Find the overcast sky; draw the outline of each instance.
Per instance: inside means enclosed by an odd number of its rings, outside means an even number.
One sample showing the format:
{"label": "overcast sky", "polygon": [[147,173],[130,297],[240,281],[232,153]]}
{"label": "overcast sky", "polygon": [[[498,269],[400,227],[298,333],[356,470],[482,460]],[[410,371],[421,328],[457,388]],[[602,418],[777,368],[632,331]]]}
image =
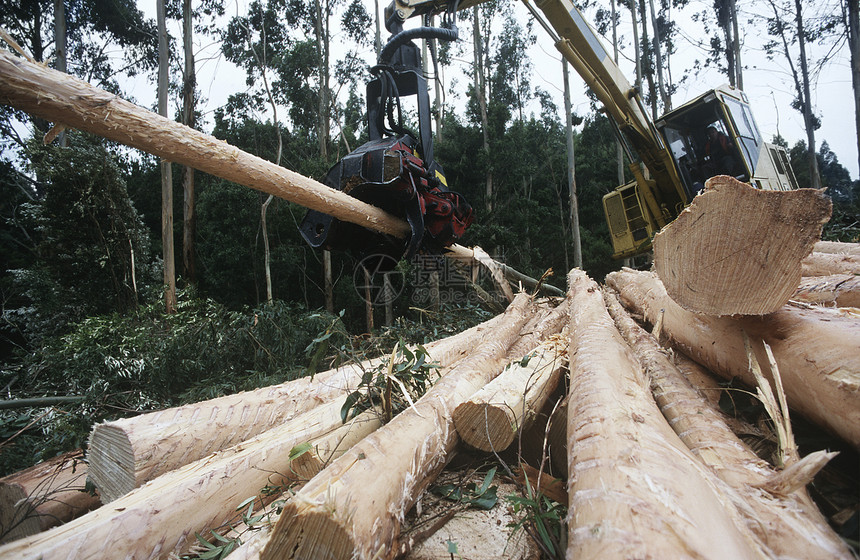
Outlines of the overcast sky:
{"label": "overcast sky", "polygon": [[[749,98],[761,132],[768,141],[778,132],[791,144],[806,138],[801,114],[790,106],[795,91],[785,58],[769,61],[761,49],[766,34],[762,23],[750,25],[742,23],[745,27],[742,57],[744,67],[744,88]],[[815,76],[812,95],[815,112],[821,117],[822,127],[816,133],[817,148],[825,140],[854,179],[858,179],[858,157],[847,47],[843,47],[836,57]],[[703,45],[707,40],[700,24],[685,16],[696,11],[711,10],[711,0],[691,0],[689,9],[672,14],[681,29],[677,53],[671,57],[671,71],[676,82],[686,73],[688,77],[673,98],[673,105],[678,106],[707,90],[727,82],[727,78],[715,70],[706,70],[695,76],[690,71],[694,60],[705,56]],[[208,101],[206,110],[211,111],[225,102],[230,93],[245,90],[244,75],[219,55],[218,45],[209,38],[198,37],[199,89]],[[561,57],[542,28],[536,25],[534,31],[538,43],[528,51],[534,67],[532,84],[552,93],[559,108],[563,108]],[[462,73],[469,70],[468,61],[460,61],[457,68],[446,71],[447,103],[462,107],[462,88],[467,79]],[[632,60],[632,33],[628,20],[619,29],[622,57],[619,64],[632,84],[636,75]],[[573,72],[571,81],[573,109],[583,115],[590,111],[583,82]],[[137,80],[128,92],[140,103],[148,106],[155,102],[152,84]],[[823,11],[838,9],[838,0],[819,0],[805,3],[808,19]],[[763,9],[764,4],[759,0],[754,3],[737,0],[744,20],[754,17],[753,9]],[[244,12],[245,0],[227,0],[227,16]],[[811,60],[818,60],[829,46],[807,45]],[[510,0],[521,20],[531,17],[521,2]],[[154,17],[155,1],[138,3],[148,17]],[[461,41],[470,41],[470,24],[461,26]],[[375,59],[372,48],[365,48],[362,52],[369,64]],[[364,0],[369,12],[374,10],[374,0]],[[178,38],[179,29],[177,24],[171,32]],[[380,11],[388,3],[380,0]],[[586,19],[591,19],[594,13],[586,12]],[[388,36],[383,28],[383,40]]]}

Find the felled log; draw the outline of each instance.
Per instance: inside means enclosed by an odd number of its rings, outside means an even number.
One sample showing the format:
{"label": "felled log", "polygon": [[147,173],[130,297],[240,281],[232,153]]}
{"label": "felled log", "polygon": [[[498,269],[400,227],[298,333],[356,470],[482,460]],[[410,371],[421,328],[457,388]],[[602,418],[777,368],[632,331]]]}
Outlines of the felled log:
{"label": "felled log", "polygon": [[852,254],[842,254],[820,253],[813,252],[802,260],[802,275],[805,277],[829,276],[842,274],[855,275],[860,275],[860,255]]}
{"label": "felled log", "polygon": [[315,448],[334,447],[338,441],[341,448],[348,447],[378,427],[377,415],[368,413],[343,426],[340,417],[341,402],[334,402],[317,408],[252,439],[163,475],[107,505],[54,529],[0,547],[0,557],[22,559],[77,558],[120,558],[135,559],[166,558],[172,554],[180,554],[196,541],[195,535],[217,527],[236,514],[235,510],[245,499],[258,495],[264,486],[285,486],[301,477],[291,469],[290,452],[296,445],[310,441]]}
{"label": "felled log", "polygon": [[670,297],[682,307],[691,311],[713,315],[760,315],[776,311],[789,300],[801,278],[801,260],[810,253],[815,242],[820,238],[822,227],[830,218],[833,203],[821,190],[799,189],[791,191],[773,191],[756,189],[729,176],[719,176],[708,180],[706,190],[695,198],[676,220],[661,230],[654,238],[654,266]]}
{"label": "felled log", "polygon": [[860,307],[860,275],[837,274],[831,276],[803,278],[792,297],[793,300],[814,304],[841,307]]}
{"label": "felled log", "polygon": [[361,442],[315,477],[287,503],[261,555],[261,559],[284,558],[386,558],[397,550],[398,527],[406,513],[423,490],[446,463],[459,440],[451,422],[452,410],[501,371],[507,350],[525,322],[529,305],[526,297],[520,293],[505,314],[504,322],[449,373],[437,382],[415,405],[397,415],[391,422]]}
{"label": "felled log", "polygon": [[[340,398],[356,387],[365,371],[377,364],[378,360],[348,365],[282,384],[96,425],[90,435],[88,452],[89,476],[99,490],[104,503],[109,503],[149,480],[217,451],[253,437],[321,404]],[[453,363],[467,352],[499,319],[494,318],[482,324],[427,346],[430,358],[445,364]]]}
{"label": "felled log", "polygon": [[505,278],[514,283],[521,283],[524,287],[532,289],[539,288],[548,295],[563,297],[565,295],[563,291],[554,286],[541,282],[518,271],[505,264],[492,259],[478,247],[470,248],[455,244],[450,247],[446,248],[445,256],[459,263],[469,266],[476,262],[481,262],[484,266],[488,266],[488,262],[486,258],[483,260],[478,259],[476,252],[478,250],[489,258],[490,263],[493,268],[499,270]]}
{"label": "felled log", "polygon": [[0,479],[0,543],[10,542],[15,539],[31,535],[68,521],[101,505],[98,496],[89,493],[85,488],[87,469],[82,450],[76,450]]}
{"label": "felled log", "polygon": [[605,308],[600,288],[581,271],[575,270],[569,274],[570,322],[570,395],[568,415],[568,558],[761,558],[762,549],[725,496],[718,492],[718,480],[691,453],[666,422],[651,396],[643,371],[615,327]]}
{"label": "felled log", "polygon": [[[669,297],[655,274],[626,269],[606,276],[606,284],[619,292],[623,304],[652,322],[663,309],[663,333],[686,354],[726,379],[738,377],[752,387],[757,384],[750,371],[743,341],[744,330],[752,337],[766,342],[771,348],[776,360],[790,408],[817,424],[835,433],[855,446],[860,446],[860,351],[860,320],[847,314],[824,308],[803,308],[790,304],[770,315],[740,319],[694,314],[683,309]],[[769,363],[761,345],[757,344],[755,350],[759,364]]]}
{"label": "felled log", "polygon": [[860,243],[839,242],[827,241],[820,241],[815,244],[812,252],[841,254],[860,255]]}
{"label": "felled log", "polygon": [[531,422],[544,405],[558,384],[563,364],[560,348],[550,342],[538,346],[530,356],[526,365],[519,362],[512,363],[495,379],[454,410],[452,419],[459,435],[466,444],[483,451],[503,451],[513,442],[518,431]]}
{"label": "felled log", "polygon": [[[633,350],[648,375],[655,400],[671,426],[688,448],[722,480],[737,491],[729,496],[743,501],[736,504],[746,519],[746,525],[768,549],[770,558],[840,558],[849,560],[852,556],[846,545],[831,528],[803,489],[816,472],[803,472],[807,478],[795,482],[800,488],[792,492],[762,492],[761,488],[785,487],[776,484],[783,476],[763,461],[738,438],[724,421],[722,414],[698,394],[653,337],[632,320],[612,293],[606,296],[607,307],[623,337]],[[815,464],[819,469],[824,465],[819,462]]]}

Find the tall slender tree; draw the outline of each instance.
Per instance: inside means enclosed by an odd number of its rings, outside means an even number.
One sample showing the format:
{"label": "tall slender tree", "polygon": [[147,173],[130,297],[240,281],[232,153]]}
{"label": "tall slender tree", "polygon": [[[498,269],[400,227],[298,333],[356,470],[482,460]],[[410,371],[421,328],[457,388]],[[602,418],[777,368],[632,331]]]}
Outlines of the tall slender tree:
{"label": "tall slender tree", "polygon": [[[182,16],[183,26],[184,64],[182,95],[183,106],[182,115],[183,124],[192,128],[195,126],[195,100],[196,76],[194,56],[193,33],[194,17],[191,0],[183,0]],[[189,166],[183,166],[183,268],[186,281],[196,284],[195,250],[194,245],[196,234],[195,190],[195,173],[193,168]]]}
{"label": "tall slender tree", "polygon": [[[176,313],[176,280],[174,255],[172,173],[171,162],[162,159],[161,164],[162,207],[163,275],[165,306],[167,313]],[[157,0],[158,50],[159,69],[158,74],[158,111],[161,116],[168,117],[167,102],[169,71],[169,39],[166,24],[166,0]]]}
{"label": "tall slender tree", "polygon": [[858,163],[860,163],[860,2],[857,0],[845,0],[843,4],[843,13],[844,23],[847,35],[850,55],[850,63],[853,93],[855,112],[855,123],[858,159]]}

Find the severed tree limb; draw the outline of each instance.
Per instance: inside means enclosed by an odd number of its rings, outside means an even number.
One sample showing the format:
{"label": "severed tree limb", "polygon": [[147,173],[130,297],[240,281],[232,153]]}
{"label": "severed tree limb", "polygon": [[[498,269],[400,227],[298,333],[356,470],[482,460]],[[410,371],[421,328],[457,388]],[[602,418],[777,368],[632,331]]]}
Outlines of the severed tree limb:
{"label": "severed tree limb", "polygon": [[286,486],[302,478],[291,467],[290,452],[297,445],[311,440],[313,448],[347,448],[380,426],[377,417],[372,411],[343,426],[340,416],[341,402],[334,402],[319,407],[252,439],[165,474],[111,503],[60,527],[0,547],[0,557],[27,560],[55,558],[127,558],[131,559],[164,558],[186,551],[196,540],[194,534],[218,527],[235,514],[235,508],[247,498],[258,495],[264,486]]}
{"label": "severed tree limb", "polygon": [[654,240],[654,267],[671,298],[684,308],[694,312],[715,315],[759,315],[776,311],[789,300],[801,278],[801,260],[811,252],[814,244],[820,237],[823,224],[830,218],[832,206],[830,199],[821,191],[810,189],[799,189],[791,191],[772,191],[756,189],[731,177],[719,176],[708,180],[707,187],[676,219],[657,234]]}
{"label": "severed tree limb", "polygon": [[831,276],[803,278],[792,297],[793,300],[814,304],[842,307],[860,307],[860,276],[845,274],[836,274]]}
{"label": "severed tree limb", "polygon": [[506,351],[526,321],[528,305],[527,297],[520,294],[509,308],[497,330],[422,397],[416,404],[398,415],[391,422],[330,465],[294,496],[286,506],[260,558],[320,558],[387,557],[397,550],[398,528],[408,510],[423,490],[446,463],[459,440],[450,420],[453,409],[496,375],[503,368]]}
{"label": "severed tree limb", "polygon": [[724,420],[724,415],[696,391],[653,337],[633,321],[612,293],[605,293],[607,307],[622,335],[633,350],[649,377],[652,391],[656,401],[670,425],[691,451],[719,477],[737,492],[730,496],[744,500],[737,506],[747,519],[746,524],[769,549],[769,556],[779,558],[839,558],[847,560],[851,557],[846,545],[830,527],[803,489],[814,475],[834,454],[813,453],[783,471],[777,472],[760,458],[733,433]]}
{"label": "severed tree limb", "polygon": [[[737,376],[750,386],[757,386],[748,366],[742,335],[743,330],[767,343],[772,349],[781,374],[789,407],[815,423],[835,433],[856,447],[860,447],[860,352],[860,323],[856,316],[824,308],[802,308],[790,304],[775,313],[760,317],[737,318],[704,316],[686,311],[669,298],[655,274],[626,269],[606,276],[607,285],[617,290],[625,306],[652,322],[660,310],[665,309],[663,333],[686,354],[727,380]],[[755,349],[759,363],[768,365],[768,360],[759,347]]]}
{"label": "severed tree limb", "polygon": [[567,558],[761,558],[764,551],[754,535],[748,531],[734,505],[721,491],[719,480],[695,457],[669,426],[654,402],[641,367],[619,333],[605,307],[600,288],[580,270],[569,273],[570,323],[570,397],[568,413],[568,541]]}
{"label": "severed tree limb", "polygon": [[826,253],[843,254],[860,255],[860,243],[837,242],[829,241],[820,241],[815,243],[813,250],[813,252]]}

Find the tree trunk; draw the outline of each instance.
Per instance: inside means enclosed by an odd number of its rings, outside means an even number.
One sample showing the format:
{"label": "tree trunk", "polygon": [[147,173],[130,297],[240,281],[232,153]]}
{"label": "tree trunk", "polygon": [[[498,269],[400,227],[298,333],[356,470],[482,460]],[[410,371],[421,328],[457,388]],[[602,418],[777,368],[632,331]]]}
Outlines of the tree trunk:
{"label": "tree trunk", "polygon": [[812,304],[841,307],[849,307],[860,308],[860,276],[849,274],[838,274],[829,276],[804,278],[791,299]]}
{"label": "tree trunk", "polygon": [[322,253],[323,257],[323,265],[325,300],[326,310],[334,314],[333,282],[332,274],[331,251],[324,249]]}
{"label": "tree trunk", "polygon": [[328,79],[329,67],[328,9],[323,9],[322,4],[324,0],[315,0],[314,6],[316,14],[315,22],[319,88],[318,121],[319,156],[324,160],[328,158],[329,128],[329,83]]}
{"label": "tree trunk", "polygon": [[71,520],[101,505],[99,497],[86,491],[87,466],[81,450],[75,450],[0,479],[0,544],[35,534]]}
{"label": "tree trunk", "polygon": [[485,187],[486,207],[488,212],[492,212],[493,204],[493,175],[492,166],[489,160],[490,153],[489,138],[489,125],[487,109],[486,88],[486,81],[484,59],[483,39],[480,24],[480,6],[474,6],[473,13],[474,85],[481,116],[484,155],[487,159],[487,169]]}
{"label": "tree trunk", "polygon": [[[186,281],[192,283],[196,283],[195,249],[196,227],[195,194],[195,180],[194,169],[189,166],[184,166],[183,181],[184,202],[183,207],[183,268]],[[196,76],[192,36],[193,30],[193,16],[191,0],[183,0],[183,18],[184,70],[182,95],[183,99],[183,124],[192,129],[195,125],[195,100]]]}
{"label": "tree trunk", "polygon": [[816,123],[812,111],[812,103],[810,89],[810,81],[807,61],[805,31],[802,15],[802,5],[800,0],[795,0],[797,35],[797,41],[799,46],[802,81],[801,97],[804,121],[808,143],[809,171],[812,182],[810,186],[815,189],[821,189],[821,181],[818,168],[815,138]]}
{"label": "tree trunk", "polygon": [[568,413],[568,487],[569,502],[567,558],[681,558],[760,558],[760,552],[739,515],[716,490],[715,477],[692,454],[669,426],[654,402],[641,368],[618,332],[604,305],[600,288],[581,271],[574,270],[569,274],[570,334],[570,397]]}
{"label": "tree trunk", "polygon": [[531,353],[526,365],[516,362],[512,363],[495,379],[454,410],[453,423],[461,439],[470,446],[483,451],[501,452],[509,447],[520,430],[527,428],[555,390],[558,383],[563,365],[560,351],[551,344],[538,347]]}
{"label": "tree trunk", "polygon": [[[317,406],[345,396],[357,387],[364,373],[381,362],[379,358],[356,364],[348,364],[332,370],[281,384],[192,404],[96,425],[89,438],[88,449],[89,475],[99,489],[104,503],[113,501],[146,482],[215,451],[253,437]],[[479,340],[501,320],[497,317],[451,337],[425,345],[431,360],[441,363],[444,374],[448,367],[464,357]]]}
{"label": "tree trunk", "polygon": [[654,5],[654,0],[648,0],[649,5],[653,31],[653,36],[654,59],[655,59],[658,88],[663,105],[663,111],[665,112],[672,109],[671,97],[668,92],[667,88],[665,84],[660,35]]}
{"label": "tree trunk", "polygon": [[845,274],[856,275],[860,274],[860,254],[840,254],[812,252],[802,260],[802,277],[808,277],[829,276],[839,274]]}
{"label": "tree trunk", "polygon": [[94,133],[152,154],[249,187],[331,215],[338,219],[402,238],[411,232],[408,223],[375,207],[299,174],[241,151],[227,143],[154,114],[73,77],[28,62],[4,51],[0,51],[0,102],[41,117]]}
{"label": "tree trunk", "polygon": [[692,452],[734,491],[725,493],[746,518],[746,524],[769,552],[768,557],[827,558],[851,559],[851,555],[846,545],[829,526],[803,488],[787,495],[776,495],[754,489],[770,484],[779,473],[761,459],[733,433],[724,420],[724,415],[701,397],[678,370],[655,339],[632,320],[613,294],[606,294],[607,307],[623,337],[633,350],[648,375],[655,400],[673,429]]}
{"label": "tree trunk", "polygon": [[566,114],[567,171],[570,203],[570,220],[574,252],[574,267],[582,269],[582,252],[579,225],[577,190],[575,175],[575,158],[573,137],[572,108],[570,99],[569,68],[567,61],[563,60],[564,103]]}
{"label": "tree trunk", "polygon": [[[174,313],[176,309],[176,296],[173,221],[173,191],[171,162],[163,157],[161,163],[162,211],[163,276],[165,307],[167,313]],[[167,105],[169,59],[168,44],[168,36],[165,18],[165,0],[157,0],[158,40],[158,57],[159,61],[158,80],[158,114],[166,118],[168,114]]]}
{"label": "tree trunk", "polygon": [[296,494],[286,506],[261,556],[263,560],[274,558],[320,558],[387,557],[397,550],[396,541],[400,522],[416,500],[450,458],[459,440],[450,420],[453,409],[499,373],[504,365],[506,350],[518,335],[526,317],[528,298],[521,294],[508,310],[501,325],[449,374],[444,377],[415,404],[333,463]]}
{"label": "tree trunk", "polygon": [[[648,91],[651,105],[652,119],[656,121],[659,115],[658,102],[658,94],[656,85],[654,79],[654,69],[656,66],[653,60],[651,60],[652,71],[644,72],[648,83]],[[649,42],[647,21],[648,17],[646,9],[646,0],[638,0],[639,8],[639,13],[642,29],[642,44],[647,46]],[[648,52],[644,48],[642,50]]]}
{"label": "tree trunk", "polygon": [[735,84],[738,89],[743,90],[743,69],[741,57],[740,42],[740,37],[737,12],[736,0],[728,0],[728,4],[730,12],[732,31],[732,42],[731,47],[733,54],[733,62],[734,68]]}
{"label": "tree trunk", "polygon": [[777,311],[790,299],[801,278],[801,260],[810,253],[831,213],[832,203],[823,192],[807,189],[788,191],[759,190],[725,175],[708,180],[707,187],[676,220],[664,228],[654,239],[654,266],[671,298],[687,310],[712,315],[760,315]]}
{"label": "tree trunk", "polygon": [[751,374],[743,340],[745,330],[756,343],[755,351],[759,363],[769,363],[760,342],[767,343],[773,351],[790,407],[813,422],[831,431],[855,446],[860,447],[860,352],[860,323],[856,319],[825,308],[804,309],[790,304],[770,315],[740,319],[725,317],[711,317],[686,311],[669,297],[656,275],[625,270],[607,275],[606,284],[618,291],[623,303],[652,323],[663,309],[663,331],[666,337],[686,354],[725,379],[738,377],[751,386],[756,386],[756,381]]}
{"label": "tree trunk", "polygon": [[196,544],[195,533],[202,535],[236,516],[236,509],[245,499],[259,495],[263,487],[288,486],[302,477],[291,468],[290,453],[297,445],[309,442],[312,448],[345,448],[360,440],[380,425],[373,415],[364,415],[343,426],[340,414],[342,403],[336,401],[319,407],[243,443],[219,452],[166,474],[111,504],[50,531],[12,543],[0,549],[0,557],[28,559],[73,557],[84,558],[102,558],[109,546],[108,556],[119,558],[149,558],[178,556]]}
{"label": "tree trunk", "polygon": [[266,286],[267,303],[272,303],[273,299],[273,293],[270,262],[270,250],[267,226],[267,211],[269,206],[273,199],[273,195],[269,195],[261,206],[261,226],[264,245],[264,262]]}
{"label": "tree trunk", "polygon": [[846,2],[847,6],[847,35],[849,47],[854,107],[855,113],[854,118],[855,122],[856,146],[858,153],[858,160],[860,163],[860,4],[854,0],[850,0]]}
{"label": "tree trunk", "polygon": [[[67,73],[67,33],[65,4],[63,0],[54,0],[54,25],[55,47],[55,67],[57,71]],[[58,145],[61,147],[67,147],[67,138],[64,130],[58,133]]]}

